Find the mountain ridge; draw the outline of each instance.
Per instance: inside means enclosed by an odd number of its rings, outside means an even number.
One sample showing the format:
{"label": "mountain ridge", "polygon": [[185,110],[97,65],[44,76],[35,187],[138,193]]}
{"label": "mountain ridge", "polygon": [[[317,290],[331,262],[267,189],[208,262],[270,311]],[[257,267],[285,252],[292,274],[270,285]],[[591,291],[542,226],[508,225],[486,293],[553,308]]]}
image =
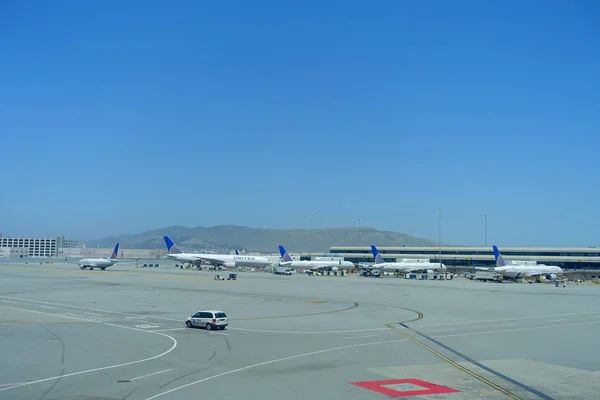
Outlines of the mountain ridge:
{"label": "mountain ridge", "polygon": [[225,225],[186,227],[179,224],[167,227],[149,230],[141,233],[106,237],[101,239],[87,241],[87,243],[109,248],[119,241],[121,248],[156,249],[166,249],[163,237],[167,235],[184,251],[230,252],[237,248],[241,251],[267,253],[278,253],[278,245],[283,245],[289,252],[304,252],[327,253],[331,246],[368,246],[372,244],[383,247],[388,246],[437,246],[438,242],[398,232],[378,230],[370,227],[361,227],[359,232],[359,227],[346,227],[315,229],[292,229],[254,228],[246,226],[230,225]]}

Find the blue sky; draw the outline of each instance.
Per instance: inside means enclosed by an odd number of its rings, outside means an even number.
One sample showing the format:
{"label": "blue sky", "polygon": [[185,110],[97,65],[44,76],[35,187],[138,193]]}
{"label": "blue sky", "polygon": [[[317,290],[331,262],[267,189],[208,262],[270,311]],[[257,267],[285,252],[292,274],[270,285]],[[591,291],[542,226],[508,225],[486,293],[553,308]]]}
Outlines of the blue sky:
{"label": "blue sky", "polygon": [[0,4],[0,129],[2,140],[2,183],[0,231],[6,235],[62,235],[86,240],[179,224],[187,226],[229,224],[276,228],[310,228],[310,215],[316,228],[364,225],[438,240],[438,208],[443,209],[443,242],[484,245],[484,214],[488,214],[488,242],[504,246],[600,246],[599,165],[600,79],[599,28],[600,6],[596,1],[378,1],[301,1],[157,2],[153,1],[37,2],[12,0]]}

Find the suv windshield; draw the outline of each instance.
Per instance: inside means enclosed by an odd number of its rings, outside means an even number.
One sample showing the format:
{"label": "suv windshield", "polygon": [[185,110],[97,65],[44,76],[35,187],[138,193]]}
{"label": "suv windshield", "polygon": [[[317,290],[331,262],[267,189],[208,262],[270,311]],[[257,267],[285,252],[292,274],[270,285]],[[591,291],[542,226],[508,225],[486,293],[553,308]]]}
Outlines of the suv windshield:
{"label": "suv windshield", "polygon": [[215,313],[215,318],[223,318],[227,317],[225,313],[219,312],[221,313]]}

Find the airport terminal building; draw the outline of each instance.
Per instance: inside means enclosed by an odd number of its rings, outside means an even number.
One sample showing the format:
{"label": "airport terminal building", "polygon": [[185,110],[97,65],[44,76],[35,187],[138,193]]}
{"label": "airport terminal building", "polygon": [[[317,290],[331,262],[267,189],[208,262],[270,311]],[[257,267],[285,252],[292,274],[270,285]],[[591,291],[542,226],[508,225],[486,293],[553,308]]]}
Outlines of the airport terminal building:
{"label": "airport terminal building", "polygon": [[[600,248],[593,247],[585,248],[537,248],[499,247],[503,258],[508,261],[534,261],[539,264],[556,265],[566,269],[600,269]],[[441,247],[441,261],[448,267],[495,266],[495,260],[492,247]],[[386,261],[393,261],[405,259],[430,259],[432,263],[440,260],[440,247],[382,247],[376,246]],[[329,252],[355,263],[373,263],[373,257],[370,246],[331,246]]]}
{"label": "airport terminal building", "polygon": [[17,258],[30,257],[40,257],[45,258],[56,257],[59,253],[59,249],[64,248],[74,248],[83,247],[83,241],[66,239],[62,235],[54,238],[26,237],[4,237],[0,233],[0,256],[5,257]]}

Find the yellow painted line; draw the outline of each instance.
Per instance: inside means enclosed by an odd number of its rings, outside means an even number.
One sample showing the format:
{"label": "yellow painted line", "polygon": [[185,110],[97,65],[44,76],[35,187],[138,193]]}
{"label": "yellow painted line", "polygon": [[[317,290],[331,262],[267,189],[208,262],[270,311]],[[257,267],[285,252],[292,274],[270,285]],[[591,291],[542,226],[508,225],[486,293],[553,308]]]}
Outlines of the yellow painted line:
{"label": "yellow painted line", "polygon": [[[395,306],[398,308],[416,313],[417,315],[417,317],[411,320],[406,321],[396,322],[396,324],[400,324],[402,323],[404,324],[418,321],[422,319],[424,314],[416,310],[404,307]],[[388,325],[387,323],[386,326]]]}
{"label": "yellow painted line", "polygon": [[288,318],[301,317],[319,315],[325,314],[329,314],[346,311],[353,309],[359,306],[359,303],[355,302],[352,306],[342,309],[311,313],[301,314],[288,315],[278,316],[258,317],[238,318],[230,318],[230,320],[234,320],[238,321],[243,320],[252,320],[273,319]]}
{"label": "yellow painted line", "polygon": [[386,324],[387,327],[393,330],[407,338],[453,366],[486,384],[490,386],[513,399],[518,400],[522,400],[521,398],[509,391],[495,384],[487,379],[476,373],[460,365],[446,357],[417,339],[400,330],[396,328],[390,324]]}

